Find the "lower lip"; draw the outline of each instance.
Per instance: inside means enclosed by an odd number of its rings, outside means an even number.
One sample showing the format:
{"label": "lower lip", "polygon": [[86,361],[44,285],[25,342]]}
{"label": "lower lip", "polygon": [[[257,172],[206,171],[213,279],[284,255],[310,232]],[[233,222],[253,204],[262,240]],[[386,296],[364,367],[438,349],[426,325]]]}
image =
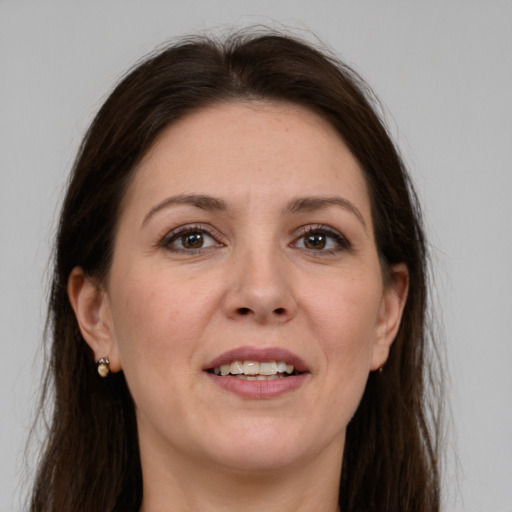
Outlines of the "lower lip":
{"label": "lower lip", "polygon": [[243,380],[233,376],[219,376],[213,373],[205,372],[208,377],[212,379],[215,383],[224,389],[237,395],[243,398],[252,399],[266,399],[275,398],[299,388],[305,381],[308,375],[307,373],[281,378],[269,380]]}

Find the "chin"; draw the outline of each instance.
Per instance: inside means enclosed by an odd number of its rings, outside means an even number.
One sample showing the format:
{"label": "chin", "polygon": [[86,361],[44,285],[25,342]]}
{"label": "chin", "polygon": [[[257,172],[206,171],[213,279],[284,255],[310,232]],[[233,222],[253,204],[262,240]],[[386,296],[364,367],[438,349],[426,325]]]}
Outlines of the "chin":
{"label": "chin", "polygon": [[270,447],[263,449],[255,445],[251,450],[237,450],[236,453],[229,454],[220,461],[216,461],[218,465],[227,471],[240,474],[255,475],[274,474],[283,470],[287,470],[294,465],[300,463],[304,456],[297,447],[290,447],[283,450]]}
{"label": "chin", "polygon": [[[217,463],[225,469],[241,473],[253,474],[262,473],[271,473],[289,468],[295,464],[300,464],[324,448],[318,438],[309,443],[303,434],[304,429],[296,428],[290,429],[290,423],[277,422],[270,420],[265,421],[251,420],[249,426],[242,422],[235,429],[230,429],[223,441],[216,441],[217,449],[213,455],[216,459]],[[222,454],[220,460],[218,454]]]}

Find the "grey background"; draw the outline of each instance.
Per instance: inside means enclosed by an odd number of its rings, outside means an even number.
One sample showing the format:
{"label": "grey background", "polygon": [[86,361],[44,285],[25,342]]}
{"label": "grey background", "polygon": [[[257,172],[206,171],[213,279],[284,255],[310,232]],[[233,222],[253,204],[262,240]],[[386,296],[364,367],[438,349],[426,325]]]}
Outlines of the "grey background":
{"label": "grey background", "polygon": [[38,352],[44,323],[50,245],[63,186],[83,132],[117,78],[140,57],[171,36],[257,23],[280,24],[314,32],[367,79],[388,109],[391,128],[412,171],[424,205],[435,263],[436,288],[446,334],[453,421],[446,445],[447,463],[444,479],[447,512],[512,512],[511,482],[512,476],[512,194],[512,2],[503,0],[358,1],[354,0],[190,1],[186,2],[114,0],[89,2],[0,0],[0,358],[3,368],[0,379],[0,511],[21,510],[20,500],[28,488],[31,460],[24,472],[23,451],[38,388],[41,360]]}

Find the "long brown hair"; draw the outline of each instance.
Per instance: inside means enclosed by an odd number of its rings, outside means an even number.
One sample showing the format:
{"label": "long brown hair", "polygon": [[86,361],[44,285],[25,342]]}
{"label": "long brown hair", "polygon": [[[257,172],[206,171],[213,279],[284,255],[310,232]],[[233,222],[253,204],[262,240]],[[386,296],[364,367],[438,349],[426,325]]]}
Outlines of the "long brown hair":
{"label": "long brown hair", "polygon": [[31,512],[138,511],[142,496],[142,481],[134,406],[122,372],[103,380],[97,376],[91,350],[82,338],[67,295],[67,281],[73,267],[81,266],[87,274],[102,279],[108,274],[120,203],[137,164],[166,127],[193,111],[220,102],[254,98],[288,102],[307,107],[326,119],[338,132],[362,167],[370,194],[376,241],[384,274],[388,265],[404,262],[410,272],[410,290],[401,326],[383,373],[372,373],[358,410],[348,426],[342,468],[339,500],[342,512],[432,512],[439,511],[438,420],[428,403],[437,403],[436,389],[425,386],[431,379],[430,335],[426,326],[427,292],[427,255],[419,207],[406,170],[378,112],[377,103],[368,87],[349,67],[311,45],[285,35],[252,32],[233,35],[223,42],[201,36],[178,41],[146,59],[124,77],[99,111],[86,135],[73,168],[60,219],[47,327],[52,341],[42,403],[53,402],[51,425],[43,451],[31,501]]}

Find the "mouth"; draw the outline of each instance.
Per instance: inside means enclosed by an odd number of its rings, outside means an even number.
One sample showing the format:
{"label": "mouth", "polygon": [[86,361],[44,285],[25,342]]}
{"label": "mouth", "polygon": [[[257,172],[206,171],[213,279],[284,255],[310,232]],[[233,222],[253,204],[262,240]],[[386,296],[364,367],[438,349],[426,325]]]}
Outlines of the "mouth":
{"label": "mouth", "polygon": [[293,365],[289,364],[285,361],[265,361],[261,362],[248,360],[243,361],[239,360],[235,360],[230,363],[226,363],[208,370],[209,373],[213,373],[218,376],[233,376],[242,380],[272,380],[284,378],[294,375],[299,375],[301,372],[296,371]]}
{"label": "mouth", "polygon": [[305,381],[310,373],[308,366],[301,358],[285,349],[273,348],[265,348],[243,347],[226,352],[209,363],[203,369],[214,382],[223,388],[244,398],[254,399],[273,398],[299,388]]}

